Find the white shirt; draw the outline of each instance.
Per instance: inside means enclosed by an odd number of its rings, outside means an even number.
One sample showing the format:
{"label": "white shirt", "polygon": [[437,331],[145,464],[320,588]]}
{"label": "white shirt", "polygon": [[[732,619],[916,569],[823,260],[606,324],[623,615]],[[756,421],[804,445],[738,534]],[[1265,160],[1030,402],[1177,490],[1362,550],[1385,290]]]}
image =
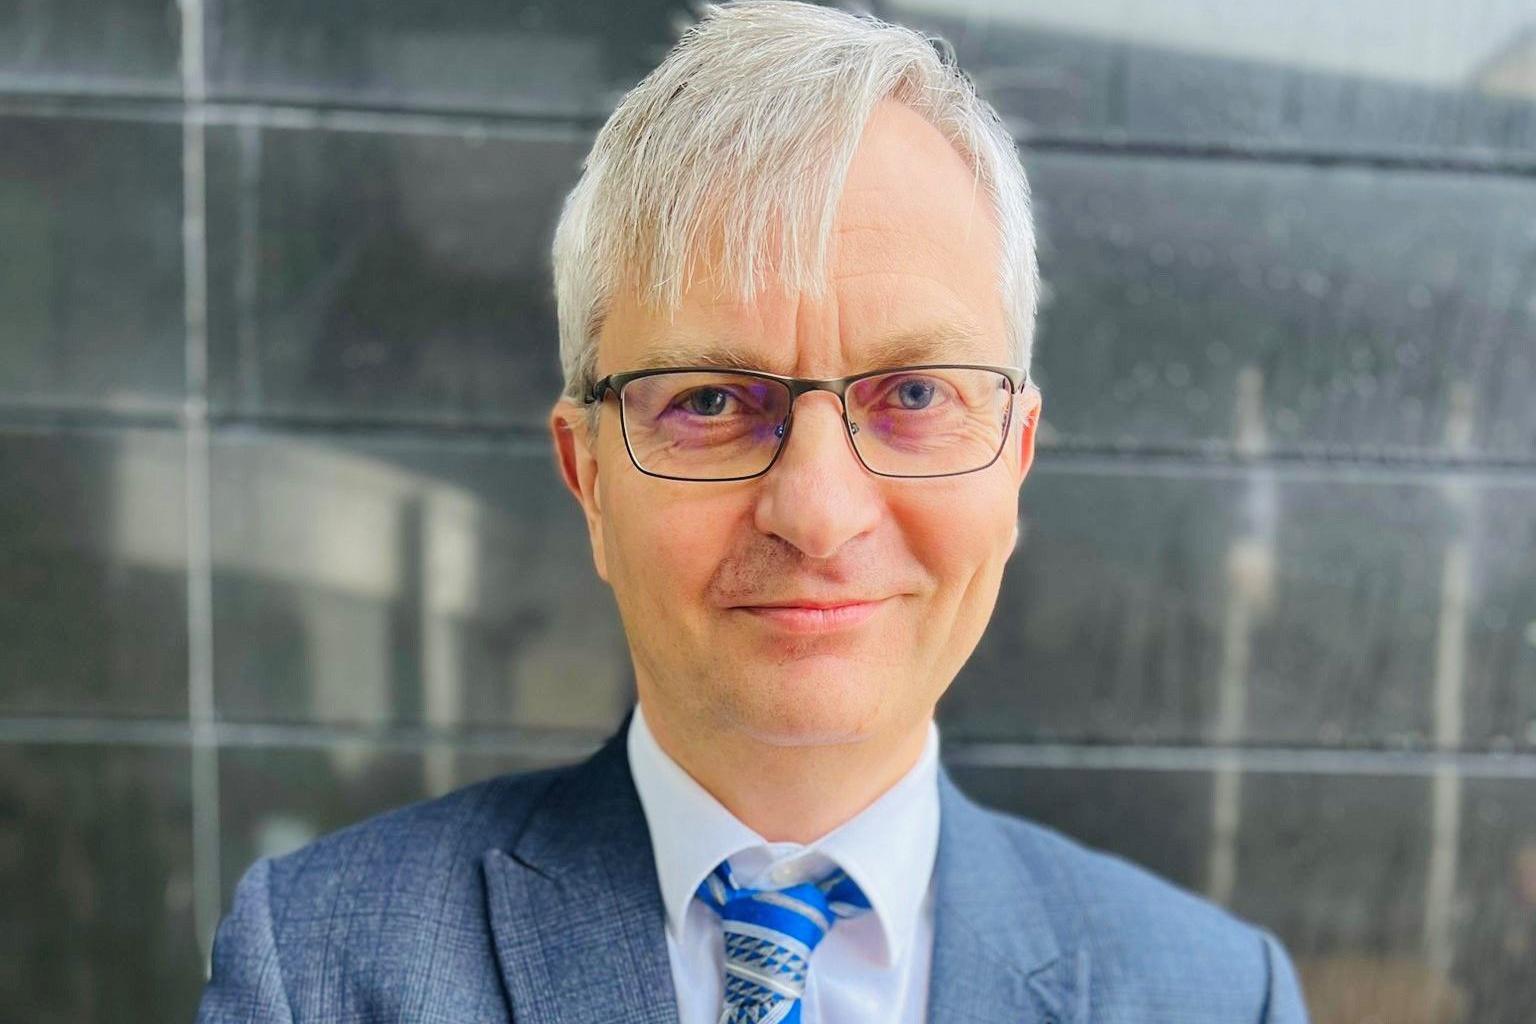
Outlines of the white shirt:
{"label": "white shirt", "polygon": [[694,894],[700,882],[727,856],[738,885],[774,889],[821,877],[836,866],[847,872],[871,902],[871,911],[837,921],[814,951],[802,1001],[803,1024],[923,1024],[932,952],[933,872],[939,832],[938,727],[930,720],[925,749],[908,773],[860,813],[808,845],[791,842],[769,842],[737,819],[658,745],[637,704],[626,738],[630,768],[648,823],[666,917],[667,942],[681,1024],[717,1024],[723,1000],[723,933],[717,914]]}

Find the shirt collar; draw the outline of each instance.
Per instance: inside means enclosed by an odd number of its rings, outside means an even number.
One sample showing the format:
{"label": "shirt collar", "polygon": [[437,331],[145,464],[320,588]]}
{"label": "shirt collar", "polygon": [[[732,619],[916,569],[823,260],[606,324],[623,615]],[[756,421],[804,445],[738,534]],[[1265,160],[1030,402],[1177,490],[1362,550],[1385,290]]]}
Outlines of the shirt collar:
{"label": "shirt collar", "polygon": [[681,940],[688,910],[698,885],[726,857],[742,884],[776,887],[780,883],[742,878],[743,869],[751,873],[790,854],[814,878],[835,863],[849,874],[868,898],[880,926],[885,965],[895,964],[911,942],[931,879],[939,836],[939,802],[937,786],[939,736],[936,724],[930,719],[925,745],[916,763],[905,775],[858,814],[810,844],[770,843],[735,817],[658,745],[637,703],[626,738],[630,768],[648,824],[668,926],[675,940]]}

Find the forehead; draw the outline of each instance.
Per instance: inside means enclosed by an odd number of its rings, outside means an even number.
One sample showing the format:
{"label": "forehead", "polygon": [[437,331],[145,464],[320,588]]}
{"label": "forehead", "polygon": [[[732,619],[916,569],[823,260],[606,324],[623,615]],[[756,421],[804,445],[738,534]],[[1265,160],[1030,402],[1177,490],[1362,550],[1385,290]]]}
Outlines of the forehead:
{"label": "forehead", "polygon": [[864,129],[844,180],[829,241],[827,287],[820,297],[787,291],[770,275],[754,297],[744,302],[731,285],[710,273],[711,260],[704,255],[672,316],[636,302],[632,290],[616,296],[600,338],[599,362],[603,372],[669,365],[730,365],[790,374],[813,363],[822,368],[815,375],[833,376],[883,366],[930,362],[1005,362],[1008,349],[999,280],[1001,241],[990,199],[961,154],[934,128],[908,108],[887,100],[878,106]]}
{"label": "forehead", "polygon": [[[759,369],[791,376],[795,370],[789,348],[741,338],[689,331],[669,330],[641,338],[628,369],[643,369],[676,366],[702,366],[735,369]],[[849,368],[852,372],[890,366],[953,362],[996,362],[995,354],[989,350],[988,340],[973,324],[936,320],[930,324],[898,329],[857,347],[860,365]]]}

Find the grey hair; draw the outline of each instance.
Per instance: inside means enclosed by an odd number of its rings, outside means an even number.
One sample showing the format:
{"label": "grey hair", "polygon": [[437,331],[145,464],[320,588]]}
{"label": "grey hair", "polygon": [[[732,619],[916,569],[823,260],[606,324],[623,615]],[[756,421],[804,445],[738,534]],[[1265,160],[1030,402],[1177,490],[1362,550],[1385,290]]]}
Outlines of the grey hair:
{"label": "grey hair", "polygon": [[[821,296],[826,285],[828,242],[849,164],[875,104],[888,97],[912,109],[940,131],[964,158],[992,201],[1002,239],[999,277],[1012,359],[1029,369],[1040,285],[1029,186],[1009,129],[955,63],[948,42],[868,15],[789,0],[745,0],[706,6],[659,66],[627,92],[599,131],[555,227],[552,252],[564,396],[578,403],[596,378],[597,341],[616,294],[627,286],[646,304],[672,318],[693,275],[701,244],[718,239],[719,264],[708,269],[734,285],[739,302],[751,302],[768,268],[792,291]],[[587,427],[595,431],[599,404],[590,405]]]}

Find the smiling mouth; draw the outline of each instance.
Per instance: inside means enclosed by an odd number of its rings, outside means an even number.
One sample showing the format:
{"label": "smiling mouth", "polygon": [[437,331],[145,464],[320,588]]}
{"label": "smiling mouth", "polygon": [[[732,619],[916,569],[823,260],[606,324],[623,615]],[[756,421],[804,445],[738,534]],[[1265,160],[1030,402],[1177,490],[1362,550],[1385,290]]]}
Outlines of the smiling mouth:
{"label": "smiling mouth", "polygon": [[867,621],[885,607],[889,598],[835,604],[771,605],[739,606],[733,610],[744,612],[765,625],[786,632],[801,634],[832,632],[853,628]]}

